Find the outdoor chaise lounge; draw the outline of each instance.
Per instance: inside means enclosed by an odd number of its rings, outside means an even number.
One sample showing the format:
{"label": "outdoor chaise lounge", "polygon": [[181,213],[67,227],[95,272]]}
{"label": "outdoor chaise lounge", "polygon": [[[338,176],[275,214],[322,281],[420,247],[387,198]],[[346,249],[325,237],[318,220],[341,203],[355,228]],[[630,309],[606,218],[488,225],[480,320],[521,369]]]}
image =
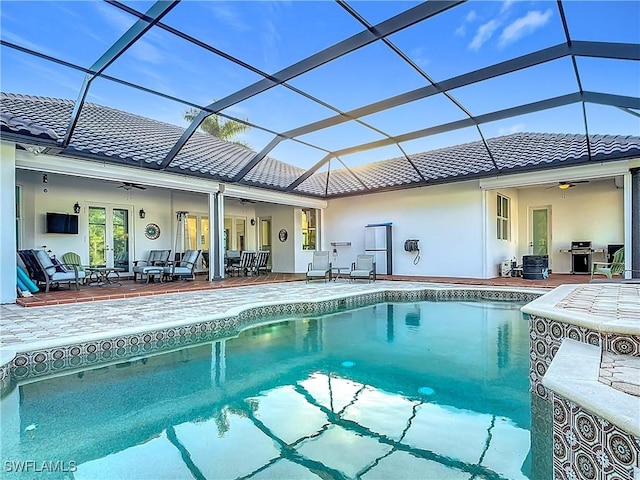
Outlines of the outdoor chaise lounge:
{"label": "outdoor chaise lounge", "polygon": [[79,285],[84,282],[85,272],[79,270],[75,264],[65,264],[51,258],[45,250],[22,250],[19,254],[28,271],[31,278],[34,282],[45,284],[45,292],[49,292],[51,287],[66,283],[71,287],[71,284],[75,284],[77,290],[79,290]]}
{"label": "outdoor chaise lounge", "polygon": [[356,262],[352,262],[352,267],[349,278],[352,282],[358,279],[367,279],[369,282],[376,279],[376,265],[374,259],[374,255],[357,255]]}
{"label": "outdoor chaise lounge", "polygon": [[308,270],[306,273],[306,281],[317,279],[324,279],[325,282],[331,278],[331,273],[332,265],[329,259],[329,251],[314,251],[312,261],[308,265]]}
{"label": "outdoor chaise lounge", "polygon": [[164,279],[168,279],[175,280],[179,278],[193,280],[195,279],[194,270],[201,252],[201,250],[186,250],[182,256],[181,260],[173,262],[163,268]]}
{"label": "outdoor chaise lounge", "polygon": [[133,272],[134,276],[133,280],[136,281],[138,274],[142,280],[149,270],[158,270],[158,266],[162,268],[168,265],[168,262],[171,250],[150,250],[147,260],[137,260],[132,263],[134,263]]}

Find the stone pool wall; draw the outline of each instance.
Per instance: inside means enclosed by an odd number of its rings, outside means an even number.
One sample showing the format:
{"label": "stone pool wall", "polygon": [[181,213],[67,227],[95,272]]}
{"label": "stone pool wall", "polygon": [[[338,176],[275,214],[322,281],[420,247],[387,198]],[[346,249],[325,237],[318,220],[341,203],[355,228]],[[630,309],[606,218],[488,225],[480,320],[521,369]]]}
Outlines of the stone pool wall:
{"label": "stone pool wall", "polygon": [[[597,295],[592,287],[574,287],[566,298],[571,298],[571,302],[563,301],[562,296],[548,294],[552,300],[542,303],[547,295],[522,309],[530,315],[530,388],[533,393],[553,405],[553,467],[555,480],[640,480],[640,438],[611,422],[602,412],[615,408],[614,402],[606,404],[617,395],[632,395],[624,399],[630,400],[636,412],[625,412],[631,417],[637,419],[635,431],[640,430],[640,396],[633,402],[634,391],[639,390],[637,386],[616,387],[610,378],[599,378],[593,383],[605,385],[617,391],[606,399],[599,397],[600,389],[595,389],[589,400],[594,403],[601,401],[597,414],[574,401],[544,386],[543,380],[562,344],[565,339],[599,347],[601,356],[627,358],[640,357],[640,320],[638,316],[640,305],[636,303],[631,308],[620,314],[621,304],[614,302],[609,305],[610,311],[598,309]],[[584,289],[590,297],[587,311],[580,303],[580,288]],[[614,322],[619,322],[620,333],[615,331]],[[547,316],[533,313],[537,311],[547,311]],[[602,373],[602,357],[598,361]],[[610,291],[602,296],[613,297]],[[572,314],[576,314],[575,323],[572,323]],[[593,315],[592,322],[586,315]],[[558,313],[552,311],[554,307],[558,308]],[[629,308],[625,302],[622,308]],[[554,316],[561,319],[547,318]]]}

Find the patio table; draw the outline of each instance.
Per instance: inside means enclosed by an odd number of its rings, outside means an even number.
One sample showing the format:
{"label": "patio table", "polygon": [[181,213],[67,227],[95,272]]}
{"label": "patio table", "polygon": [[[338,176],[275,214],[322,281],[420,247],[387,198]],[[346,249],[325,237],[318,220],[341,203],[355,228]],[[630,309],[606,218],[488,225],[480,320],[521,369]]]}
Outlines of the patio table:
{"label": "patio table", "polygon": [[88,285],[93,286],[122,286],[119,273],[125,270],[121,268],[97,266],[90,266],[86,268],[87,274]]}

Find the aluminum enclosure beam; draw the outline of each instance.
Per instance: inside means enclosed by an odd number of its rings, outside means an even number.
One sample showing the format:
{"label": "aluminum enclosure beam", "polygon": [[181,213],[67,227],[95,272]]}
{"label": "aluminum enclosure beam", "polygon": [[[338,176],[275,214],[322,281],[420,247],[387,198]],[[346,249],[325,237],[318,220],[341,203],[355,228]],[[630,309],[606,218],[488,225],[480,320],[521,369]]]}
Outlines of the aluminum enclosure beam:
{"label": "aluminum enclosure beam", "polygon": [[147,18],[136,21],[89,69],[91,72],[86,75],[74,106],[68,126],[62,144],[63,147],[68,146],[79,119],[80,113],[85,101],[91,82],[129,48],[161,19],[180,2],[177,0],[170,1],[162,0],[158,0],[147,12]]}
{"label": "aluminum enclosure beam", "polygon": [[285,190],[289,191],[294,189],[321,167],[332,157],[357,153],[364,151],[438,134],[504,119],[527,114],[580,102],[594,103],[612,106],[620,106],[628,108],[640,108],[640,98],[592,92],[574,93],[560,96],[485,114],[474,117],[435,126],[400,135],[390,139],[384,139],[335,151],[328,155],[288,186]]}
{"label": "aluminum enclosure beam", "polygon": [[368,30],[363,31],[331,46],[292,65],[274,74],[270,77],[259,81],[209,105],[196,117],[161,163],[160,168],[166,168],[195,132],[205,118],[210,115],[283,83],[320,66],[372,43],[375,41],[443,12],[464,2],[466,0],[447,0],[436,2],[427,1],[380,23],[375,26],[375,33]]}
{"label": "aluminum enclosure beam", "polygon": [[640,60],[640,50],[636,44],[629,44],[598,42],[588,42],[578,41],[569,46],[565,43],[544,49],[470,72],[439,82],[437,87],[433,85],[423,87],[377,102],[345,112],[345,116],[334,116],[281,133],[287,137],[297,137],[346,122],[349,117],[359,118],[435,95],[439,93],[459,88],[562,58],[571,55],[599,58],[631,60]]}

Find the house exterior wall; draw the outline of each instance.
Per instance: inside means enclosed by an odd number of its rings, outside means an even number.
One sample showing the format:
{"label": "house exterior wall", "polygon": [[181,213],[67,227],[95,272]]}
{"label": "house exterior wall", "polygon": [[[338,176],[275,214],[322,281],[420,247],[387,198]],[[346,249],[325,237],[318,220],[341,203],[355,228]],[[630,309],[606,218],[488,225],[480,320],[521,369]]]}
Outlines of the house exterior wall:
{"label": "house exterior wall", "polygon": [[[294,213],[296,209],[292,207],[276,205],[270,205],[264,208],[264,214],[261,216],[267,216],[266,212],[269,210],[271,218],[272,237],[271,241],[272,247],[272,271],[282,273],[292,273],[296,272],[295,257],[301,250],[301,243],[297,244],[295,238],[295,228]],[[278,237],[278,232],[282,229],[286,230],[288,235],[286,242],[281,242]]]}
{"label": "house exterior wall", "polygon": [[[512,188],[503,188],[505,189],[492,190],[486,191],[486,256],[487,262],[485,268],[485,278],[491,278],[499,275],[499,267],[503,261],[516,258],[517,254],[517,247],[520,239],[519,234],[519,226],[521,219],[519,212],[519,190]],[[510,199],[511,205],[511,225],[510,236],[508,240],[502,240],[497,238],[497,199],[498,193]]]}
{"label": "house exterior wall", "polygon": [[[350,266],[357,254],[364,253],[365,228],[367,224],[392,222],[392,233],[393,275],[431,276],[451,276],[473,278],[483,278],[484,262],[484,229],[485,217],[483,213],[482,192],[476,182],[462,182],[457,184],[434,186],[330,200],[324,214],[324,233],[323,248],[332,252],[331,242],[352,242],[350,247],[336,246],[338,255],[332,262],[340,266]],[[414,265],[415,252],[404,252],[404,242],[408,239],[419,239],[420,261]]]}

